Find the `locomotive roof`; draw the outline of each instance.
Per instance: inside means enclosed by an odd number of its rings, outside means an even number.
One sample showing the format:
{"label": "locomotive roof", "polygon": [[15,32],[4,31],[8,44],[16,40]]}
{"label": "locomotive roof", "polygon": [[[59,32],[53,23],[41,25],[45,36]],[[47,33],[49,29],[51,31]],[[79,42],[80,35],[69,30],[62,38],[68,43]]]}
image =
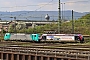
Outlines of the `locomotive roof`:
{"label": "locomotive roof", "polygon": [[43,36],[48,36],[46,35],[50,36],[49,35],[61,36],[78,36],[82,34],[43,34]]}

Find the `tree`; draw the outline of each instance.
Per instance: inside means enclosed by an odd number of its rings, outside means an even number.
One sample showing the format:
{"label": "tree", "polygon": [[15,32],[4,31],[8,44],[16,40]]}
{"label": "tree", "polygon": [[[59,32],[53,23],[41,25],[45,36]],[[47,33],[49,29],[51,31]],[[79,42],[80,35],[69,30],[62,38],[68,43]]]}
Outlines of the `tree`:
{"label": "tree", "polygon": [[23,22],[22,21],[18,22],[18,24],[16,26],[16,30],[21,30],[26,28],[26,24]]}
{"label": "tree", "polygon": [[8,33],[9,32],[14,32],[14,28],[15,26],[16,25],[13,24],[9,25]]}

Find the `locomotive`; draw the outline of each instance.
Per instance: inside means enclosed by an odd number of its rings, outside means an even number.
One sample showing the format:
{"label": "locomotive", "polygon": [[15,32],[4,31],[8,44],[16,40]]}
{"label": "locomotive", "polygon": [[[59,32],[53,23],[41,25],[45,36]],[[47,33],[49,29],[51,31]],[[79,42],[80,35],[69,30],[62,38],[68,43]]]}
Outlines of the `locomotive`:
{"label": "locomotive", "polygon": [[4,40],[7,41],[11,40],[15,40],[28,41],[33,41],[37,42],[46,41],[52,41],[65,42],[75,42],[80,41],[78,42],[83,43],[84,42],[84,38],[82,34],[41,34],[43,35],[37,34],[32,34],[18,33],[6,33],[4,36]]}

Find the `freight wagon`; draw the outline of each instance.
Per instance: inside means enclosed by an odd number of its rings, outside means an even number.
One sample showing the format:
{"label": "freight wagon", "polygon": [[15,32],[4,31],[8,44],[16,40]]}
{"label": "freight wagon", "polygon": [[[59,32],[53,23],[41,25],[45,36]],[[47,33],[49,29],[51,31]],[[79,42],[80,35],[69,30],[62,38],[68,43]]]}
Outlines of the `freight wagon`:
{"label": "freight wagon", "polygon": [[6,41],[11,40],[16,40],[29,41],[33,41],[37,42],[44,41],[53,41],[64,42],[68,41],[67,42],[69,41],[70,42],[75,42],[79,41],[80,43],[84,42],[84,37],[80,34],[42,34],[41,36],[38,34],[32,34],[18,33],[6,33],[4,37],[5,42]]}

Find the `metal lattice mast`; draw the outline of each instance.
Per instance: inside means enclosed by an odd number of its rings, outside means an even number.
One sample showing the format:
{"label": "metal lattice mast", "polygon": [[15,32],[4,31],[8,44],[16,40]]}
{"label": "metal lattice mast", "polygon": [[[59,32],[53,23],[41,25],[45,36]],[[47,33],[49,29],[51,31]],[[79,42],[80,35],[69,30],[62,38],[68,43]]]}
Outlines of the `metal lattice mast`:
{"label": "metal lattice mast", "polygon": [[58,22],[58,33],[61,33],[61,9],[60,4],[61,4],[60,0],[59,1],[59,9],[58,7],[59,11]]}
{"label": "metal lattice mast", "polygon": [[73,9],[72,11],[72,33],[74,33],[74,25],[73,14]]}

